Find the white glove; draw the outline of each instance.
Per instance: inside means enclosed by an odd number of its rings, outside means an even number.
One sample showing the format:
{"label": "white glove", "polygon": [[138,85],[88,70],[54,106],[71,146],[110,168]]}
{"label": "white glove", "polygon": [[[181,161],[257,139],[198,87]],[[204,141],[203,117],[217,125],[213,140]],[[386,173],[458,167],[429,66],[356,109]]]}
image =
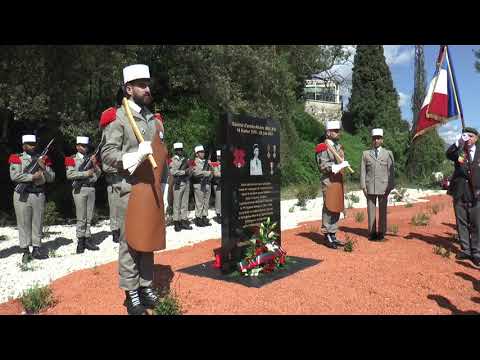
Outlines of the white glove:
{"label": "white glove", "polygon": [[335,175],[336,174],[341,170],[344,168],[349,166],[349,165],[348,161],[343,161],[342,163],[338,164],[333,164],[332,167],[332,171]]}
{"label": "white glove", "polygon": [[137,152],[127,153],[122,156],[123,168],[129,171],[130,174],[133,174],[139,165],[146,159],[149,154],[153,154],[150,141],[145,141],[141,143],[140,142]]}
{"label": "white glove", "polygon": [[141,154],[144,158],[145,159],[148,155],[153,154],[153,152],[150,141],[145,141],[141,143],[140,142],[137,152]]}

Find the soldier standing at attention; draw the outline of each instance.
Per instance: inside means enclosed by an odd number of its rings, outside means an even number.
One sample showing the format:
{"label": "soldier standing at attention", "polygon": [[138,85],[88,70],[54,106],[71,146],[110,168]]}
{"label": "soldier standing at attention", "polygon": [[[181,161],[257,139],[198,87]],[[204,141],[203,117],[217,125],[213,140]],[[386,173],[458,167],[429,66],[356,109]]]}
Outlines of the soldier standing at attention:
{"label": "soldier standing at attention", "polygon": [[190,183],[189,178],[191,174],[191,169],[188,165],[188,159],[184,156],[183,143],[178,142],[173,145],[175,154],[171,160],[170,167],[170,173],[173,177],[173,218],[175,231],[181,231],[182,229],[191,230],[192,228],[189,223],[188,218],[188,206],[190,191]]}
{"label": "soldier standing at attention", "polygon": [[199,227],[210,226],[212,225],[208,220],[208,213],[211,190],[211,182],[212,176],[211,167],[209,161],[205,157],[204,147],[200,145],[195,147],[195,152],[196,156],[193,168],[193,182],[195,201],[195,225]]}
{"label": "soldier standing at attention", "polygon": [[221,167],[221,150],[217,150],[216,154],[217,156],[217,161],[214,163],[212,163],[213,177],[212,182],[214,187],[215,199],[215,206],[216,216],[215,221],[221,225]]}
{"label": "soldier standing at attention", "polygon": [[[51,167],[52,163],[46,155],[42,157],[38,157],[36,153],[36,148],[37,144],[35,135],[24,135],[22,138],[22,144],[23,152],[20,154],[13,154],[9,156],[10,172],[10,178],[16,184],[26,184],[25,190],[21,193],[14,191],[13,196],[13,202],[18,226],[20,247],[23,253],[22,263],[26,263],[34,259],[47,259],[48,255],[41,248],[41,240],[42,236],[45,207],[45,183],[49,183],[53,182],[55,178],[55,174]],[[38,162],[39,170],[32,174],[24,171],[32,162]],[[34,246],[31,254],[29,246]]]}
{"label": "soldier standing at attention", "polygon": [[[387,209],[388,195],[394,187],[394,158],[392,152],[382,147],[383,141],[383,129],[372,129],[372,149],[364,151],[362,156],[360,181],[361,187],[367,199],[368,217],[369,240],[374,241],[378,241],[383,240],[387,227]],[[379,209],[379,224],[377,233],[376,216],[376,208],[377,198]]]}
{"label": "soldier standing at attention", "polygon": [[[153,252],[145,252],[137,251],[129,245],[125,236],[125,219],[132,186],[138,179],[135,174],[135,170],[142,164],[149,154],[153,154],[151,143],[158,127],[161,142],[164,138],[164,131],[162,122],[155,117],[148,108],[153,100],[150,90],[150,73],[147,65],[137,64],[123,68],[124,85],[125,93],[134,119],[145,141],[140,143],[137,139],[128,120],[124,107],[117,109],[115,119],[109,126],[104,129],[105,143],[102,149],[102,159],[107,165],[117,168],[122,180],[114,185],[114,189],[119,195],[118,205],[120,230],[119,243],[119,270],[120,286],[125,292],[126,298],[124,303],[130,315],[143,315],[147,313],[147,309],[154,309],[158,297],[152,289],[154,257]],[[166,163],[157,166],[165,166],[162,176],[162,189],[164,189],[168,172]]]}
{"label": "soldier standing at attention", "polygon": [[[76,148],[77,152],[74,156],[65,158],[66,174],[67,180],[72,180],[72,193],[76,210],[76,233],[78,241],[76,250],[77,254],[83,253],[85,248],[92,251],[99,250],[99,247],[92,243],[90,227],[93,216],[95,204],[95,184],[101,174],[101,170],[95,155],[87,156],[88,148],[89,138],[84,136],[78,136],[76,142]],[[84,168],[87,161],[91,161],[91,165],[86,171]]]}
{"label": "soldier standing at attention", "polygon": [[[101,165],[102,169],[105,174],[105,178],[107,185],[107,192],[109,208],[110,226],[113,242],[118,243],[119,241],[120,228],[118,214],[118,192],[114,192],[115,185],[119,184],[122,178],[118,174],[118,169],[112,166],[107,165],[102,158]],[[115,120],[117,108],[115,107],[111,107],[102,112],[100,120],[100,127],[102,130],[102,142],[104,142],[106,129]],[[123,96],[123,91],[121,88],[117,96],[117,107],[120,107]]]}

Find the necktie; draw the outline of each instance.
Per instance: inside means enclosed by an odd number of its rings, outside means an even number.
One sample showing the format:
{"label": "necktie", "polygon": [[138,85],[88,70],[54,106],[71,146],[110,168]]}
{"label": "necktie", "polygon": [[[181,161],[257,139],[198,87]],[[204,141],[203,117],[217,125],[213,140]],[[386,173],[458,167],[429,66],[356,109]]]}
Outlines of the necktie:
{"label": "necktie", "polygon": [[375,151],[375,157],[378,158],[378,148],[376,148]]}

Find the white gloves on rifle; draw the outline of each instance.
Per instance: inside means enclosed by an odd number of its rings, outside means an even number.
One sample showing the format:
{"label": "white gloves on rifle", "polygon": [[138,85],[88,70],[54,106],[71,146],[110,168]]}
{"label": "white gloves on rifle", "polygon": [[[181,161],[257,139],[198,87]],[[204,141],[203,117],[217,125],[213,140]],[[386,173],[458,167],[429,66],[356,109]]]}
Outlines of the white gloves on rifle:
{"label": "white gloves on rifle", "polygon": [[137,152],[127,153],[122,156],[123,168],[129,171],[130,174],[132,174],[142,162],[146,159],[148,155],[153,154],[153,152],[150,141],[145,141],[140,143]]}
{"label": "white gloves on rifle", "polygon": [[458,148],[463,148],[466,141],[469,140],[469,135],[464,133],[460,135],[456,141],[456,143],[455,143]]}
{"label": "white gloves on rifle", "polygon": [[338,164],[333,164],[332,167],[332,171],[335,175],[336,174],[342,170],[342,169],[350,166],[348,162],[349,161],[343,161],[342,163]]}

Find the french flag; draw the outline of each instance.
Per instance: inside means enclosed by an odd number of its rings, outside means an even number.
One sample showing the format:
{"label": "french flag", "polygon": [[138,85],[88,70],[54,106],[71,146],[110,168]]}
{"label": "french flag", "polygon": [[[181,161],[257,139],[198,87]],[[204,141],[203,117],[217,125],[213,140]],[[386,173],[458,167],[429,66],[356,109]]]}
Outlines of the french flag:
{"label": "french flag", "polygon": [[435,74],[429,85],[427,95],[422,105],[416,125],[414,139],[437,126],[445,123],[453,119],[459,118],[463,114],[453,68],[452,60],[446,45],[441,45],[437,63],[437,69]]}

